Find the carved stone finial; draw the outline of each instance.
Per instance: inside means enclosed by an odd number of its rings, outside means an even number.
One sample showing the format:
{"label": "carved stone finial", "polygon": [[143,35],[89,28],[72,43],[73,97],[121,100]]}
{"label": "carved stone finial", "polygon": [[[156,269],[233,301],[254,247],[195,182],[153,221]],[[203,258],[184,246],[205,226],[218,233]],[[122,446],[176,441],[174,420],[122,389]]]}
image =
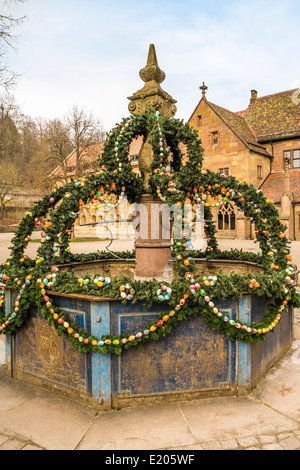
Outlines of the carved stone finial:
{"label": "carved stone finial", "polygon": [[[176,101],[162,89],[160,85],[165,79],[165,73],[159,68],[155,48],[152,43],[149,48],[147,63],[145,67],[140,72],[140,77],[145,83],[144,87],[132,96],[128,98],[130,101],[128,108],[131,113],[135,115],[141,114],[150,109],[152,110],[159,111],[160,115],[167,119],[175,115],[177,109],[175,105]],[[148,183],[151,172],[151,164],[153,160],[153,150],[150,141],[150,133],[147,131],[144,142],[141,148],[138,159],[139,163],[139,168],[144,178],[144,186],[147,191],[148,188]]]}
{"label": "carved stone finial", "polygon": [[147,65],[142,70],[141,69],[139,74],[141,78],[144,82],[149,82],[153,80],[156,82],[161,83],[165,80],[165,73],[159,68],[156,53],[155,48],[153,44],[151,44],[149,48],[147,63]]}
{"label": "carved stone finial", "polygon": [[159,86],[165,80],[165,73],[159,68],[154,44],[151,44],[149,48],[147,63],[145,67],[139,73],[141,78],[145,83],[144,87],[140,90],[136,92],[133,96],[129,97],[130,103],[128,107],[129,111],[133,114],[142,114],[148,109],[158,110],[162,116],[168,119],[176,114],[177,109],[175,105],[176,101]]}

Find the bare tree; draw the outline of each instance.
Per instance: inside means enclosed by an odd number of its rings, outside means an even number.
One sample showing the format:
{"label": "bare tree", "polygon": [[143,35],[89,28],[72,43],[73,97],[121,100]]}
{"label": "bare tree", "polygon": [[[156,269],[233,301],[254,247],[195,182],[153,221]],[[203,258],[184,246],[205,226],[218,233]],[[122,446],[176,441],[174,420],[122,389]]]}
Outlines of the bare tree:
{"label": "bare tree", "polygon": [[16,166],[12,163],[9,162],[4,165],[0,165],[0,219],[3,219],[5,214],[5,209],[8,203],[14,199],[18,194],[18,186],[20,182],[20,175]]}
{"label": "bare tree", "polygon": [[5,92],[0,95],[0,119],[5,119],[3,118],[9,117],[15,120],[19,116],[20,110],[19,112],[19,107],[16,103],[15,101],[15,97],[11,94],[7,92]]}
{"label": "bare tree", "polygon": [[[24,21],[25,17],[16,18],[9,14],[0,14],[0,85],[7,89],[9,87],[15,84],[18,75],[10,69],[9,65],[7,61],[7,55],[8,49],[16,48],[17,37],[13,34],[13,30]],[[13,4],[18,2],[22,3],[26,0],[1,0],[2,6],[7,8]]]}
{"label": "bare tree", "polygon": [[6,164],[6,162],[15,162],[19,159],[21,147],[20,137],[16,123],[16,121],[19,111],[18,106],[15,104],[14,97],[6,93],[0,96],[0,158],[1,164]]}
{"label": "bare tree", "polygon": [[79,177],[82,170],[82,157],[86,154],[87,148],[99,143],[103,140],[104,134],[100,121],[94,118],[92,114],[87,114],[84,109],[74,106],[70,112],[66,116],[66,122],[70,130],[70,140],[73,148],[76,153],[76,176]]}
{"label": "bare tree", "polygon": [[72,144],[70,138],[70,130],[68,126],[63,122],[57,119],[54,119],[48,123],[47,130],[48,153],[48,157],[51,163],[61,167],[63,175],[65,182],[67,182],[67,168],[68,166],[67,157],[73,149]]}

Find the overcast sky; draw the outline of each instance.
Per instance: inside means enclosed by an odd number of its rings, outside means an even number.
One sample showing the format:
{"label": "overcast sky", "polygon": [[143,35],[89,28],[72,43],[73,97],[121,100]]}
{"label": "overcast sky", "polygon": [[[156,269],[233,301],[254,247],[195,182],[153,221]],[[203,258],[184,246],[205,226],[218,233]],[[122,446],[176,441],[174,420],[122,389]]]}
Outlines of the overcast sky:
{"label": "overcast sky", "polygon": [[23,112],[31,117],[60,118],[76,104],[102,120],[106,132],[128,114],[128,97],[144,86],[138,71],[146,65],[149,44],[155,45],[160,68],[167,74],[161,87],[177,101],[177,117],[187,121],[201,98],[199,87],[204,80],[208,87],[207,96],[210,101],[233,111],[245,109],[249,102],[251,89],[256,89],[259,96],[300,87],[300,0],[294,0],[183,0],[109,0],[29,0],[9,8],[13,16],[26,15],[27,19],[14,31],[19,36],[17,51],[9,53],[9,61],[14,71],[21,74],[18,84],[12,91]]}

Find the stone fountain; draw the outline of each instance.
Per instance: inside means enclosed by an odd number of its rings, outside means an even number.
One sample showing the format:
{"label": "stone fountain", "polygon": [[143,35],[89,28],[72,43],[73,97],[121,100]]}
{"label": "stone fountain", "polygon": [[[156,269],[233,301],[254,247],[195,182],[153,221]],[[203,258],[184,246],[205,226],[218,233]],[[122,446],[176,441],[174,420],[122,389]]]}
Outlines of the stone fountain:
{"label": "stone fountain", "polygon": [[[6,349],[6,373],[14,378],[39,385],[102,409],[107,409],[159,402],[182,400],[206,397],[219,397],[247,394],[290,346],[293,340],[293,310],[291,305],[273,334],[266,337],[266,341],[258,344],[230,339],[220,331],[212,331],[200,315],[190,317],[165,337],[146,343],[142,352],[135,348],[124,350],[120,355],[95,352],[80,353],[73,349],[69,341],[59,335],[42,315],[39,307],[32,303],[28,309],[26,323],[14,336],[7,336]],[[91,276],[95,273],[113,278],[124,274],[136,282],[152,280],[168,283],[178,278],[172,257],[172,225],[161,216],[153,220],[161,210],[162,201],[148,192],[153,158],[153,150],[149,132],[145,136],[139,156],[139,168],[143,176],[144,192],[137,202],[145,210],[140,212],[140,222],[136,230],[135,259],[131,260],[110,259],[67,263],[58,267],[60,271],[75,270],[75,274],[80,275],[87,271]],[[154,301],[150,307],[139,301],[135,303],[125,302],[120,298],[111,298],[99,295],[58,292],[53,288],[46,293],[53,303],[68,315],[68,328],[73,321],[92,336],[99,338],[109,335],[120,338],[128,331],[145,332],[145,325],[155,322],[161,326],[161,315],[166,314],[167,322],[171,314],[167,304]],[[145,83],[144,87],[130,97],[129,111],[134,116],[138,116],[148,110],[158,110],[163,119],[171,119],[176,113],[175,100],[159,86],[165,78],[164,72],[159,68],[154,45],[150,45],[146,66],[140,72],[140,77]],[[253,293],[242,292],[239,297],[234,296],[215,301],[216,310],[237,325],[244,323],[262,322],[265,313],[273,299],[266,296],[258,297]],[[264,271],[261,264],[249,261],[213,259],[195,259],[197,275],[215,275],[221,272],[229,275],[233,271],[242,275],[258,275]],[[6,295],[6,308],[9,313],[15,304],[17,288],[8,288]],[[153,225],[157,236],[153,237]]]}

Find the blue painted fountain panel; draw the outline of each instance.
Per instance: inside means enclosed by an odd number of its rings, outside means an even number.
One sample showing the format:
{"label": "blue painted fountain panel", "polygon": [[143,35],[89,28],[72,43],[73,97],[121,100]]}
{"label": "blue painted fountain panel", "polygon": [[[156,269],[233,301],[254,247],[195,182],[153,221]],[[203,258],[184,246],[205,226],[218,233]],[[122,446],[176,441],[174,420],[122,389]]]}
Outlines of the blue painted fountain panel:
{"label": "blue painted fountain panel", "polygon": [[[71,390],[86,393],[91,393],[92,389],[92,362],[91,354],[80,354],[72,348],[70,342],[59,336],[54,328],[48,325],[48,321],[44,319],[35,305],[31,305],[29,314],[26,323],[14,339],[14,370],[17,375],[22,375],[26,374],[42,381],[47,380],[58,388]],[[68,315],[71,322],[75,321],[81,326],[90,328],[90,302],[84,302],[74,299],[55,297],[55,304],[63,309]]]}
{"label": "blue painted fountain panel", "polygon": [[[233,386],[235,382],[236,360],[236,347],[235,342],[230,342],[225,335],[211,331],[199,314],[199,317],[188,317],[187,321],[180,322],[169,335],[157,341],[153,341],[146,344],[143,351],[129,349],[113,360],[113,393],[121,398],[122,396],[143,396],[171,392],[182,392],[224,388]],[[116,334],[127,332],[134,332],[145,329],[151,323],[158,320],[162,311],[167,312],[171,309],[155,304],[149,310],[140,304],[128,304],[112,303],[111,308],[112,325]],[[236,318],[236,301],[227,301],[217,305],[232,318]]]}
{"label": "blue painted fountain panel", "polygon": [[[12,365],[13,376],[17,378],[33,377],[68,394],[75,394],[99,404],[105,409],[117,406],[128,406],[135,401],[170,399],[178,394],[191,393],[211,395],[243,393],[249,391],[269,368],[291,344],[293,315],[291,311],[282,315],[282,321],[275,329],[274,335],[268,334],[265,343],[256,344],[228,339],[226,335],[211,330],[200,315],[187,317],[187,321],[180,321],[166,337],[145,344],[142,351],[136,348],[124,350],[121,355],[106,355],[98,353],[82,354],[73,349],[69,341],[57,335],[56,330],[43,319],[36,306],[32,304],[25,326],[12,338],[10,351],[7,356]],[[60,307],[68,316],[69,323],[75,322],[97,338],[110,333],[116,336],[126,332],[132,334],[144,329],[160,318],[160,314],[169,312],[170,308],[163,304],[153,304],[150,309],[140,302],[136,303],[95,299],[82,299],[53,295],[54,304]],[[249,323],[262,321],[270,300],[251,295],[244,295],[240,300],[231,299],[221,302],[215,301],[216,306],[229,318]],[[13,291],[8,296],[7,301],[13,302]],[[12,308],[8,305],[8,312]]]}
{"label": "blue painted fountain panel", "polygon": [[[260,380],[267,371],[289,348],[293,339],[293,309],[290,307],[288,311],[282,313],[280,322],[272,332],[268,334],[263,342],[251,345],[251,380],[253,384]],[[251,298],[251,321],[254,322],[259,323],[264,321],[264,315],[270,305],[273,304],[273,300],[266,297],[260,297],[253,295]]]}

